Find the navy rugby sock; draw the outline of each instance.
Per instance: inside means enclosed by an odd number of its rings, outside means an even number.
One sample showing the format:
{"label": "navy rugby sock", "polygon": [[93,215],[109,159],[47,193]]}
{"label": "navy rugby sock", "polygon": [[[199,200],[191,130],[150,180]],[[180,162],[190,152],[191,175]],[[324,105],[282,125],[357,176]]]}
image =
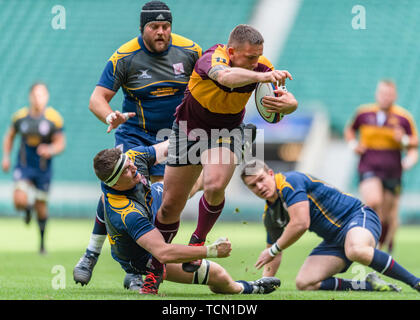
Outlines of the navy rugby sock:
{"label": "navy rugby sock", "polygon": [[370,283],[362,280],[363,281],[358,281],[339,278],[331,277],[322,281],[319,290],[324,290],[345,291],[349,290],[362,291],[372,291],[372,287]]}
{"label": "navy rugby sock", "polygon": [[242,280],[235,281],[243,286],[243,288],[242,292],[239,293],[241,294],[252,294],[254,289],[252,285],[249,282]]}
{"label": "navy rugby sock", "polygon": [[105,235],[107,234],[105,222],[104,213],[104,205],[101,198],[100,197],[97,207],[95,220],[94,227],[92,233],[94,234],[101,235]]}
{"label": "navy rugby sock", "polygon": [[48,218],[41,218],[43,219],[38,218],[38,222],[40,233],[40,247],[42,251],[44,248],[44,238],[46,225]]}
{"label": "navy rugby sock", "polygon": [[401,281],[411,286],[416,285],[420,280],[420,278],[418,278],[409,272],[395,261],[390,255],[384,252],[374,248],[374,255],[372,261],[369,266],[376,271],[394,279]]}

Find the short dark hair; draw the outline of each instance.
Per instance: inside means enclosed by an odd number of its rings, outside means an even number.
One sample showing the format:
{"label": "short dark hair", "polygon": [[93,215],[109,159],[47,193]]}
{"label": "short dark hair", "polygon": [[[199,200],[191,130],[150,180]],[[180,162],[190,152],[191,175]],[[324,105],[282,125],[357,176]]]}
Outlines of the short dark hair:
{"label": "short dark hair", "polygon": [[116,164],[120,157],[122,152],[119,148],[112,148],[110,149],[105,149],[97,153],[98,154],[94,157],[93,164],[96,176],[102,181],[106,181],[111,175],[114,169]]}
{"label": "short dark hair", "polygon": [[260,32],[253,27],[249,25],[244,24],[240,24],[234,28],[231,32],[229,37],[227,46],[232,47],[236,45],[241,45],[247,43],[247,42],[252,45],[261,45],[264,43],[264,39]]}

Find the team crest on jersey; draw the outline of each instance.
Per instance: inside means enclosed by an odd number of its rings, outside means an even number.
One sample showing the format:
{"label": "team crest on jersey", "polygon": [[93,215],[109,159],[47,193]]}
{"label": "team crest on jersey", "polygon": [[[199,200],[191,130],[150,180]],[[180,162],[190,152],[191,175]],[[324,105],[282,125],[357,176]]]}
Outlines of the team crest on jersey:
{"label": "team crest on jersey", "polygon": [[152,78],[152,76],[148,74],[149,69],[145,69],[147,70],[138,70],[140,71],[140,75],[137,77],[140,79],[148,79]]}
{"label": "team crest on jersey", "polygon": [[29,126],[27,122],[21,122],[20,127],[20,131],[24,134],[28,132],[29,128]]}
{"label": "team crest on jersey", "polygon": [[50,126],[48,122],[49,121],[44,120],[40,122],[38,128],[40,134],[44,136],[48,135],[50,131]]}
{"label": "team crest on jersey", "polygon": [[175,75],[183,75],[185,73],[183,63],[181,62],[179,63],[173,64],[173,67]]}

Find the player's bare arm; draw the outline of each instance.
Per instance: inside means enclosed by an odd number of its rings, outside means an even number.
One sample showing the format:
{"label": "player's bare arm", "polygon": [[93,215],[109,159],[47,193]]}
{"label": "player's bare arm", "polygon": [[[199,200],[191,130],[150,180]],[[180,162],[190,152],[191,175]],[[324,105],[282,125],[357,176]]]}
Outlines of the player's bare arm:
{"label": "player's bare arm", "polygon": [[10,168],[10,154],[12,150],[14,138],[16,134],[15,128],[11,127],[10,127],[5,136],[3,142],[3,152],[2,165],[2,169],[4,172],[8,172]]}
{"label": "player's bare arm", "polygon": [[118,110],[114,112],[109,104],[109,103],[115,95],[117,93],[105,87],[96,86],[90,98],[89,106],[89,110],[101,121],[109,125],[107,129],[108,134],[112,129],[117,128],[121,124],[128,120],[128,118],[135,116],[135,112],[126,113],[122,113],[118,111]]}
{"label": "player's bare arm", "polygon": [[59,154],[64,151],[66,144],[66,140],[64,135],[63,132],[56,132],[52,137],[52,142],[49,144],[42,143],[37,147],[37,151],[38,155],[44,158],[49,159],[54,156]]}
{"label": "player's bare arm", "polygon": [[155,164],[161,163],[165,161],[167,158],[168,154],[169,140],[168,140],[163,141],[163,142],[153,145],[154,150],[155,148],[156,156],[156,160]]}
{"label": "player's bare arm", "polygon": [[154,229],[137,239],[137,244],[144,248],[163,264],[168,263],[178,263],[191,261],[196,259],[211,258],[218,258],[229,257],[231,250],[231,244],[227,239],[225,240],[216,242],[209,246],[190,246],[166,243],[162,235],[157,229]]}
{"label": "player's bare arm", "polygon": [[355,130],[349,126],[345,129],[344,134],[344,136],[348,144],[349,148],[357,154],[361,155],[362,154],[366,151],[366,148],[359,143],[357,139]]}
{"label": "player's bare arm", "polygon": [[238,67],[231,67],[223,65],[216,65],[209,70],[208,76],[213,80],[224,86],[231,88],[235,88],[258,82],[273,82],[282,81],[286,78],[293,79],[290,73],[286,71],[275,70],[268,72],[257,72],[250,70]]}
{"label": "player's bare arm", "polygon": [[265,265],[273,260],[275,256],[283,250],[287,248],[297,241],[308,229],[310,224],[310,220],[309,201],[303,201],[292,205],[288,209],[290,220],[283,233],[273,246],[274,246],[274,251],[270,248],[263,251],[260,255],[255,265],[256,268],[259,269]]}

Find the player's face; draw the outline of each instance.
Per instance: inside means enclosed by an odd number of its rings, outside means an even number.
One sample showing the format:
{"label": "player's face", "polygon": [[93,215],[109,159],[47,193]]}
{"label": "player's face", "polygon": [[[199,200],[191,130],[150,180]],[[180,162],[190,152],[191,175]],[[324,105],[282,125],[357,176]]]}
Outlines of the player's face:
{"label": "player's face", "polygon": [[141,175],[137,172],[137,168],[134,164],[130,159],[128,159],[124,169],[123,170],[120,177],[115,185],[118,189],[122,190],[126,190],[130,189],[134,187],[139,183],[141,179]]}
{"label": "player's face", "polygon": [[30,93],[29,98],[31,106],[37,111],[42,111],[48,103],[49,97],[48,89],[43,85],[36,85],[32,90]]}
{"label": "player's face", "polygon": [[145,44],[148,50],[153,52],[160,53],[164,51],[168,48],[170,42],[171,36],[171,24],[168,22],[151,22],[146,24],[143,31],[142,37]]}
{"label": "player's face", "polygon": [[379,83],[379,84],[376,91],[376,100],[378,104],[379,108],[383,109],[381,110],[386,110],[390,108],[395,101],[397,97],[397,95],[395,87],[389,84],[385,83]]}
{"label": "player's face", "polygon": [[263,169],[262,169],[256,173],[258,174],[245,176],[244,181],[248,188],[256,195],[260,198],[267,200],[273,199],[276,195],[276,191],[277,189],[274,177],[274,173],[271,169],[267,172]]}
{"label": "player's face", "polygon": [[244,68],[250,70],[255,69],[258,65],[258,61],[259,57],[263,54],[263,45],[252,45],[247,42],[246,43],[234,47],[228,48],[229,57],[233,67],[237,67]]}

